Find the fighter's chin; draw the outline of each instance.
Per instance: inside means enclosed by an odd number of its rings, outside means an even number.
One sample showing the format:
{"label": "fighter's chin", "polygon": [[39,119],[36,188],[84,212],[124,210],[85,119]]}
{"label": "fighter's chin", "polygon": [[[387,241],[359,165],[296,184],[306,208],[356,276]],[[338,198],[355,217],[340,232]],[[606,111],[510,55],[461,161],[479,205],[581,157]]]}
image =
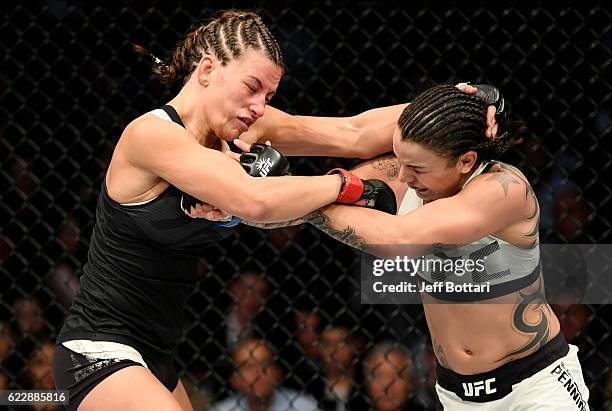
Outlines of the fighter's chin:
{"label": "fighter's chin", "polygon": [[224,130],[221,134],[220,132],[219,138],[226,141],[231,141],[239,137],[243,134],[242,130],[238,128],[231,128],[233,129]]}
{"label": "fighter's chin", "polygon": [[424,189],[415,189],[414,191],[417,196],[418,197],[422,199],[428,199],[431,195],[431,194],[430,190]]}
{"label": "fighter's chin", "polygon": [[441,198],[443,197],[436,193],[434,193],[430,190],[418,191],[415,190],[415,194],[421,199],[422,199],[424,203],[428,203],[436,200]]}

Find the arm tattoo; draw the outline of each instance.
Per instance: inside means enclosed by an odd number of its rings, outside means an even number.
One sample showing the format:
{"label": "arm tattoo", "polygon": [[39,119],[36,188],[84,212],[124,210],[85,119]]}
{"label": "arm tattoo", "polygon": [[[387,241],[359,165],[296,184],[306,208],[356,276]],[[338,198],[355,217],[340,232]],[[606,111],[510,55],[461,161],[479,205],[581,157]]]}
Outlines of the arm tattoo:
{"label": "arm tattoo", "polygon": [[508,164],[500,163],[502,168],[521,180],[525,187],[525,201],[529,202],[532,210],[525,219],[527,221],[531,223],[530,229],[526,232],[522,235],[531,240],[531,246],[537,244],[538,238],[540,218],[540,212],[538,200],[531,186],[518,169]]}
{"label": "arm tattoo", "polygon": [[[530,340],[523,346],[509,353],[496,361],[501,361],[512,357],[526,353],[535,347],[539,348],[543,346],[549,341],[550,337],[549,317],[551,314],[550,308],[545,299],[543,281],[540,277],[537,289],[531,293],[519,291],[519,295],[522,300],[515,308],[513,318],[513,328],[519,332],[532,335]],[[540,318],[536,324],[530,324],[526,322],[524,317],[527,310],[538,312]]]}
{"label": "arm tattoo", "polygon": [[306,221],[302,218],[298,218],[296,219],[283,222],[273,223],[260,223],[252,222],[244,220],[242,222],[243,224],[258,228],[265,229],[270,229],[283,228],[297,225],[302,224]]}
{"label": "arm tattoo", "polygon": [[375,159],[371,161],[371,165],[374,169],[385,172],[389,180],[393,180],[398,177],[399,171],[399,164],[397,158],[394,156],[383,156]]}
{"label": "arm tattoo", "polygon": [[344,229],[340,230],[333,228],[331,220],[321,211],[315,211],[303,217],[303,219],[337,240],[357,249],[364,250],[368,244],[366,242],[363,238],[357,235],[354,228],[350,226],[346,226]]}

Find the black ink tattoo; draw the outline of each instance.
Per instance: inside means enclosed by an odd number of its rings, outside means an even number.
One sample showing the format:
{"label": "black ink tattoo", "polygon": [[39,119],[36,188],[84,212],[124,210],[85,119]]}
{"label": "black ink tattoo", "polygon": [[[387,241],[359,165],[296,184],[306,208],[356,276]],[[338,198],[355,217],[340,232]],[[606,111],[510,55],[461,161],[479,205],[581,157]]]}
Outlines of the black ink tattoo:
{"label": "black ink tattoo", "polygon": [[531,245],[533,246],[537,244],[539,236],[540,210],[536,195],[528,181],[517,168],[507,164],[500,163],[501,168],[508,172],[520,180],[525,185],[525,201],[531,202],[530,203],[532,210],[530,214],[524,219],[532,224],[527,232],[522,234],[531,241]]}
{"label": "black ink tattoo", "polygon": [[252,222],[244,220],[242,222],[243,224],[258,228],[265,229],[270,229],[283,228],[297,225],[302,224],[306,221],[302,218],[298,218],[296,219],[283,222],[273,223],[260,223]]}
{"label": "black ink tattoo", "polygon": [[[519,296],[523,299],[515,308],[513,316],[513,328],[519,332],[532,335],[530,340],[523,346],[507,354],[498,360],[497,362],[523,354],[531,350],[536,347],[540,348],[546,344],[550,338],[550,331],[549,316],[551,316],[550,308],[545,300],[543,280],[540,277],[538,287],[534,292],[530,293],[519,291]],[[538,312],[540,317],[536,324],[530,324],[525,321],[525,315],[528,310]]]}
{"label": "black ink tattoo", "polygon": [[364,239],[356,234],[354,228],[350,226],[346,226],[344,229],[340,230],[333,228],[331,220],[322,211],[315,211],[303,217],[302,218],[306,221],[337,240],[357,249],[364,250],[368,245]]}
{"label": "black ink tattoo", "polygon": [[519,182],[515,180],[516,179],[511,176],[510,176],[505,173],[501,172],[496,172],[498,173],[494,173],[485,181],[497,180],[500,184],[504,192],[505,197],[507,197],[508,189],[509,185],[512,184],[520,184]]}
{"label": "black ink tattoo", "polygon": [[393,180],[398,177],[399,171],[399,162],[395,156],[383,156],[375,159],[371,161],[371,166],[377,170],[384,171],[386,175],[389,180]]}
{"label": "black ink tattoo", "polygon": [[449,368],[448,365],[448,361],[442,345],[436,343],[435,338],[432,342],[432,344],[434,348],[435,355],[439,362],[441,366],[445,368]]}

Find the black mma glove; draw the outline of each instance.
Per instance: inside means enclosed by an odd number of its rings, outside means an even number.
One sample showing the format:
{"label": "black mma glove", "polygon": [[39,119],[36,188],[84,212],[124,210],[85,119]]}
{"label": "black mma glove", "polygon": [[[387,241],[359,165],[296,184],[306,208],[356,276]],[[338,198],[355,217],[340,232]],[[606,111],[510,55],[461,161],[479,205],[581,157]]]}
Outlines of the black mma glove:
{"label": "black mma glove", "polygon": [[492,85],[488,84],[470,84],[474,87],[478,89],[475,96],[480,98],[487,103],[487,106],[492,105],[496,108],[495,118],[499,128],[499,130],[502,130],[505,124],[506,116],[506,109],[505,100],[498,88]]}
{"label": "black mma glove", "polygon": [[346,204],[353,204],[361,200],[366,200],[366,207],[371,208],[394,215],[397,213],[397,205],[394,191],[384,182],[377,179],[367,180],[363,180],[354,174],[346,170],[337,167],[326,174],[340,174],[342,178],[342,185],[338,196],[335,202]]}
{"label": "black mma glove", "polygon": [[252,144],[250,152],[243,153],[240,157],[240,163],[247,173],[254,177],[279,176],[290,175],[289,164],[285,157],[277,150],[271,146],[263,144]]}

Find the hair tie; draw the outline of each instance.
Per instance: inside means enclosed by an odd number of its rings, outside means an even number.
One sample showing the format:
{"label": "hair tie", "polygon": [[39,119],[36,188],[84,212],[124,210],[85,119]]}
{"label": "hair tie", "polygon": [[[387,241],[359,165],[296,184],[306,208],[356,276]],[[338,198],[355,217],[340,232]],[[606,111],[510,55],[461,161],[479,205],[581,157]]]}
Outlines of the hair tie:
{"label": "hair tie", "polygon": [[150,56],[152,60],[155,65],[162,65],[163,63],[163,61],[151,53],[149,53],[149,57]]}

